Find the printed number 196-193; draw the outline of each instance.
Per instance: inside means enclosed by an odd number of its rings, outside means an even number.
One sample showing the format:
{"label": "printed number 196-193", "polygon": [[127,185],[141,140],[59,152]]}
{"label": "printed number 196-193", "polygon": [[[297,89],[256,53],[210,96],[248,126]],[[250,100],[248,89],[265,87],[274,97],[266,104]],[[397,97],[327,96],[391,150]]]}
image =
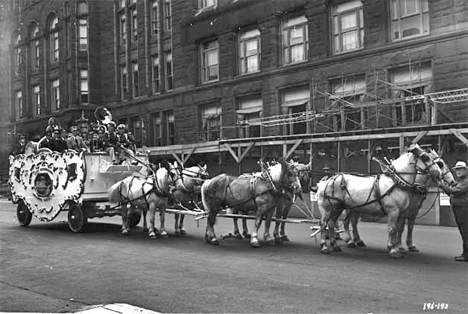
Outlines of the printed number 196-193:
{"label": "printed number 196-193", "polygon": [[448,309],[448,305],[449,306],[447,303],[431,302],[425,302],[423,305],[423,310],[444,310]]}

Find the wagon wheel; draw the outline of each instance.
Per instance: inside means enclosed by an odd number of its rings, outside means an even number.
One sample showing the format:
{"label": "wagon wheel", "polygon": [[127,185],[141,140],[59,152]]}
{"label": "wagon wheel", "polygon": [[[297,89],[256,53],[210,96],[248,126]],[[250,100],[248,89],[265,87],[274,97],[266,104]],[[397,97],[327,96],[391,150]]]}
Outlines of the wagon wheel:
{"label": "wagon wheel", "polygon": [[88,223],[88,218],[86,213],[80,205],[75,203],[73,203],[69,206],[68,215],[68,225],[71,231],[76,233],[83,232],[86,227]]}
{"label": "wagon wheel", "polygon": [[18,221],[21,226],[26,227],[31,223],[32,218],[32,214],[29,210],[25,203],[21,200],[19,200],[17,207],[17,217]]}
{"label": "wagon wheel", "polygon": [[141,212],[136,212],[132,214],[130,218],[130,227],[134,227],[137,226],[140,221],[142,216]]}

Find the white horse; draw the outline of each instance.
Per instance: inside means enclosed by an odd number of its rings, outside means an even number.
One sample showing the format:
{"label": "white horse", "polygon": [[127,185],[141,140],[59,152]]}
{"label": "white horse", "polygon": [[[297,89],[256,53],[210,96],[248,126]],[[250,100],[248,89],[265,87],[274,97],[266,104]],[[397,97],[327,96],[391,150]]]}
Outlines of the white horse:
{"label": "white horse", "polygon": [[[326,240],[326,236],[329,231],[330,245],[333,251],[341,251],[340,247],[336,246],[335,231],[335,222],[345,208],[361,214],[368,214],[388,217],[388,237],[387,246],[390,256],[396,258],[401,257],[401,253],[398,247],[398,233],[404,220],[406,212],[411,205],[412,187],[418,174],[427,174],[435,178],[440,177],[442,171],[434,159],[421,149],[420,145],[414,144],[409,147],[408,151],[392,162],[394,171],[393,175],[387,174],[372,176],[359,176],[340,173],[325,181],[319,182],[317,195],[319,209],[322,215],[321,222],[321,251],[326,254],[330,253]],[[426,182],[421,182],[422,185],[427,184],[428,176],[424,176]]]}
{"label": "white horse", "polygon": [[[413,241],[413,237],[412,236],[416,218],[423,202],[427,196],[427,191],[414,189],[411,195],[411,203],[404,218],[401,228],[398,233],[398,238],[399,240],[398,247],[401,252],[404,252],[405,250],[402,244],[402,236],[406,222],[408,226],[406,243],[407,247],[410,252],[417,252],[419,251]],[[347,243],[348,247],[364,247],[366,246],[359,234],[357,226],[359,219],[362,216],[356,212],[346,213],[346,217],[343,223],[344,227],[344,241]],[[455,184],[456,182],[449,168],[442,158],[432,149],[427,152],[434,160],[441,169],[441,176],[437,179],[445,182],[446,184],[451,185]],[[426,174],[422,174],[418,173],[415,179],[414,185],[417,186],[423,184],[428,179]],[[431,186],[437,182],[431,179],[427,182],[427,186]],[[351,238],[349,226],[350,221],[352,225],[353,235]],[[382,168],[383,172],[387,172],[387,169]]]}
{"label": "white horse", "polygon": [[[175,205],[183,209],[193,209],[200,198],[201,185],[203,184],[204,180],[208,178],[207,165],[201,166],[199,165],[186,168],[182,170],[178,167],[177,162],[169,165],[171,166],[169,170],[176,189],[172,189],[171,194],[176,203]],[[186,235],[186,230],[184,227],[184,221],[185,215],[176,213],[175,216],[175,235]]]}
{"label": "white horse", "polygon": [[144,216],[144,230],[146,230],[146,214],[149,210],[150,216],[150,227],[148,231],[150,238],[155,238],[158,232],[154,226],[156,210],[160,211],[160,227],[159,234],[164,238],[168,237],[165,227],[165,213],[168,203],[169,192],[171,181],[168,170],[163,167],[159,167],[153,176],[145,178],[138,176],[131,176],[119,181],[112,185],[108,191],[108,195],[110,203],[116,203],[121,205],[122,217],[122,226],[121,233],[125,235],[130,234],[130,218],[135,210],[139,210],[143,212]]}

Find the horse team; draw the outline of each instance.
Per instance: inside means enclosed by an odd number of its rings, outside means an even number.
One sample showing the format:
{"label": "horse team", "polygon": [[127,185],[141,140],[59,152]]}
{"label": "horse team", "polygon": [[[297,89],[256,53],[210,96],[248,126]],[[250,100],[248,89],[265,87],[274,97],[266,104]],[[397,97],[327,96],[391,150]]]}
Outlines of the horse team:
{"label": "horse team", "polygon": [[[165,226],[165,211],[171,201],[183,208],[189,208],[201,202],[204,212],[207,216],[207,225],[205,235],[206,242],[213,245],[219,244],[214,228],[217,216],[225,207],[236,213],[240,212],[255,215],[254,229],[251,235],[247,232],[245,220],[243,237],[250,238],[251,247],[260,247],[259,231],[263,219],[265,221],[264,241],[269,244],[289,240],[284,230],[284,222],[276,222],[275,230],[272,237],[269,231],[275,209],[278,218],[286,218],[291,207],[309,186],[311,166],[280,160],[277,164],[262,166],[262,172],[235,176],[221,174],[209,179],[206,165],[180,169],[176,162],[162,165],[147,177],[129,177],[114,184],[109,190],[109,202],[121,204],[122,210],[122,234],[130,234],[129,217],[136,209],[144,212],[144,229],[153,238],[157,236],[167,237]],[[407,243],[409,251],[418,251],[412,240],[412,231],[417,213],[427,194],[428,188],[431,184],[442,181],[448,184],[455,184],[454,178],[444,161],[432,150],[426,151],[416,144],[412,144],[405,153],[384,167],[382,174],[365,176],[339,173],[326,180],[319,182],[317,191],[318,205],[321,215],[321,252],[327,254],[333,251],[342,251],[336,242],[335,229],[339,216],[345,211],[345,239],[349,247],[366,246],[358,234],[357,224],[361,215],[386,216],[388,221],[388,233],[387,248],[391,257],[400,258],[404,249],[400,241],[406,220],[408,220],[408,234]],[[186,234],[183,224],[184,215],[176,215],[175,234]],[[156,211],[160,212],[160,230],[154,228]],[[237,225],[237,219],[234,219],[234,234],[236,238],[242,238]],[[150,212],[150,227],[147,229],[146,212]],[[352,238],[349,231],[349,222],[353,226]]]}

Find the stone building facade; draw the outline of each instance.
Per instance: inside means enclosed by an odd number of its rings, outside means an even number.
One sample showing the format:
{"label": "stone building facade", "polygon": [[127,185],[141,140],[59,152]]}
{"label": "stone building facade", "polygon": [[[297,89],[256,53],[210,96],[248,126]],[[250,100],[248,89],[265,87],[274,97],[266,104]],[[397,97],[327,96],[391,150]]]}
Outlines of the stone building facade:
{"label": "stone building facade", "polygon": [[[288,157],[297,152],[304,160],[313,159],[317,169],[330,164],[337,170],[366,173],[378,171],[369,161],[370,152],[397,155],[406,143],[419,136],[422,144],[449,151],[449,162],[465,154],[468,114],[466,96],[459,101],[438,102],[439,92],[460,90],[468,86],[468,3],[460,0],[427,1],[377,0],[288,0],[105,0],[33,1],[7,0],[1,23],[3,57],[0,66],[4,75],[0,78],[1,128],[2,142],[11,143],[15,133],[27,134],[31,139],[40,137],[50,116],[57,117],[65,127],[71,126],[81,115],[91,120],[96,106],[105,106],[111,111],[115,120],[126,124],[143,150],[150,151],[152,159],[176,158],[185,163],[210,162],[211,173],[254,171],[259,157]],[[12,146],[3,145],[2,161]]]}

